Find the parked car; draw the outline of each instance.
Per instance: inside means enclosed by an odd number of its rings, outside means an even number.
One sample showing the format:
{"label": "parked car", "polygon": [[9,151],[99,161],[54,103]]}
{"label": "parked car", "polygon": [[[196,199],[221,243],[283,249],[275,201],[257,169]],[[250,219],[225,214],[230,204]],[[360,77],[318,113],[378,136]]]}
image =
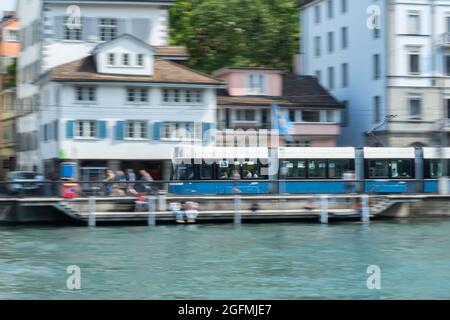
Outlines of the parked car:
{"label": "parked car", "polygon": [[27,194],[38,193],[42,185],[39,179],[39,174],[35,172],[21,171],[8,172],[6,189],[9,194]]}

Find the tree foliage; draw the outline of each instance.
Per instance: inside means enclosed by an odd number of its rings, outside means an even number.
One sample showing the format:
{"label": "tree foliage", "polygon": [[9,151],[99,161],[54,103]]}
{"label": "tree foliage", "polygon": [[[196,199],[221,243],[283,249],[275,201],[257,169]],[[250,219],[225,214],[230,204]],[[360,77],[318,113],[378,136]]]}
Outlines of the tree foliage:
{"label": "tree foliage", "polygon": [[292,68],[292,56],[298,52],[299,29],[298,6],[298,0],[178,0],[170,11],[170,36],[172,44],[183,45],[187,47],[191,55],[190,66],[203,71],[209,72],[225,66],[258,66]]}

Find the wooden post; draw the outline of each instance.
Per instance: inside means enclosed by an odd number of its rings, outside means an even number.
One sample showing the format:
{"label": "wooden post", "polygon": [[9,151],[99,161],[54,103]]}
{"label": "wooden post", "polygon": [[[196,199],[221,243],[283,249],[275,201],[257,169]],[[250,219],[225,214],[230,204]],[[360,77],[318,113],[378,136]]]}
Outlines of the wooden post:
{"label": "wooden post", "polygon": [[323,195],[321,196],[320,215],[320,222],[323,224],[328,224],[328,197],[327,195]]}
{"label": "wooden post", "polygon": [[235,194],[234,199],[234,224],[236,225],[240,225],[241,223],[241,198],[239,194]]}
{"label": "wooden post", "polygon": [[88,221],[88,226],[91,227],[95,227],[96,225],[96,218],[95,214],[96,210],[96,198],[93,196],[92,196],[88,198],[88,206],[89,210]]}
{"label": "wooden post", "polygon": [[361,219],[363,223],[369,223],[370,221],[370,208],[369,203],[370,203],[369,199],[369,195],[365,194],[363,195],[362,196],[362,200],[361,198],[362,204]]}
{"label": "wooden post", "polygon": [[154,196],[149,196],[148,199],[148,225],[151,226],[155,226],[156,224],[156,220],[155,203],[155,199],[152,197]]}

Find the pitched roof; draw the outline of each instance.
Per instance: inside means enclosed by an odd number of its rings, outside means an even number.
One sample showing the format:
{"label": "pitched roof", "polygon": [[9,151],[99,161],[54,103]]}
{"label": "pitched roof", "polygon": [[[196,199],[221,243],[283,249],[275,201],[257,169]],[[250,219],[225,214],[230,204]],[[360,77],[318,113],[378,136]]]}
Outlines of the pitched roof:
{"label": "pitched roof", "polygon": [[175,57],[185,57],[185,58],[189,57],[189,53],[186,47],[182,46],[154,46],[156,56]]}
{"label": "pitched roof", "polygon": [[237,106],[265,106],[273,104],[278,104],[282,106],[297,108],[305,108],[318,107],[325,108],[344,108],[344,106],[340,103],[327,91],[322,87],[314,77],[310,76],[287,75],[283,77],[283,92],[281,97],[255,96],[229,96],[224,89],[219,93],[218,100],[218,105]]}
{"label": "pitched roof", "polygon": [[68,63],[58,66],[50,70],[48,74],[51,80],[57,81],[104,82],[129,82],[164,83],[174,83],[216,85],[225,85],[222,81],[206,74],[196,71],[177,63],[171,61],[155,58],[154,74],[147,76],[123,75],[103,74],[97,73],[94,59],[91,55],[87,57]]}

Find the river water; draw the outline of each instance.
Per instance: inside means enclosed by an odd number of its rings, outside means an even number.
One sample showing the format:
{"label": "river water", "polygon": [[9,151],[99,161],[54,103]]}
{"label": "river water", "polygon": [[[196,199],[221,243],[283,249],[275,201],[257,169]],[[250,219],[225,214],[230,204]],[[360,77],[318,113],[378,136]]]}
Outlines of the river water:
{"label": "river water", "polygon": [[[450,220],[416,220],[391,222],[373,222],[369,225],[353,223],[324,225],[314,224],[250,224],[236,228],[232,225],[215,225],[112,227],[22,227],[0,226],[0,299],[342,299],[393,299],[450,298]],[[69,290],[66,285],[67,269],[71,264],[80,267],[81,290]],[[381,289],[368,290],[367,285],[367,268],[371,265],[379,266]]]}

